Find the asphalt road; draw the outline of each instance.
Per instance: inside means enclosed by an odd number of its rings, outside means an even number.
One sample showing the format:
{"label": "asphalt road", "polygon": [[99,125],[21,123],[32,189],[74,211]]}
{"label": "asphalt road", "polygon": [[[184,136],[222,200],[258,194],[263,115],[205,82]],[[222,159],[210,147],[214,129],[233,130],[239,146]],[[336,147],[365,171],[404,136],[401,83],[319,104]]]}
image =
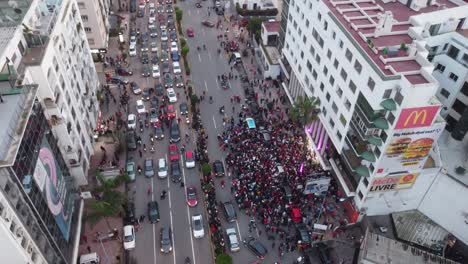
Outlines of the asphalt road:
{"label": "asphalt road", "polygon": [[[236,79],[229,80],[231,89],[226,90],[222,89],[217,78],[218,75],[229,73],[231,69],[224,51],[219,56],[217,51],[220,46],[216,36],[225,31],[203,26],[201,22],[205,20],[209,20],[214,23],[219,19],[223,20],[224,18],[216,15],[211,9],[209,17],[207,7],[214,5],[211,0],[201,2],[202,8],[195,8],[195,2],[189,1],[180,1],[179,5],[184,12],[182,24],[185,33],[187,28],[192,27],[195,32],[195,38],[188,38],[188,43],[190,48],[189,57],[192,73],[190,77],[196,93],[201,96],[204,90],[207,98],[212,95],[214,102],[210,104],[208,98],[200,104],[200,108],[203,125],[208,133],[208,149],[210,161],[220,160],[225,164],[224,159],[227,153],[223,152],[218,146],[217,135],[223,131],[223,116],[219,112],[219,108],[224,105],[226,117],[235,117],[235,123],[239,120],[238,116],[241,107],[236,103],[234,112],[229,98],[235,95],[244,97],[244,93],[241,88],[240,80]],[[235,227],[241,240],[251,236],[259,239],[269,251],[265,259],[260,263],[274,263],[278,261],[291,264],[297,257],[297,253],[287,253],[280,260],[278,257],[277,244],[275,249],[271,249],[272,241],[268,241],[265,235],[260,235],[258,230],[249,231],[248,225],[250,218],[236,207],[238,218],[235,223],[226,223],[225,218],[221,215],[223,229]],[[226,177],[226,188],[221,188],[220,179],[216,179],[217,199],[222,202],[231,201],[236,206],[233,196],[230,192],[230,179]],[[231,254],[235,264],[245,264],[254,262],[258,258],[242,245],[240,252]],[[232,9],[232,3],[225,1],[226,10]],[[197,46],[202,47],[206,46],[207,50],[198,51]],[[228,24],[224,23],[224,30]],[[239,74],[234,70],[233,74]]]}
{"label": "asphalt road", "polygon": [[[149,178],[137,174],[136,181],[130,185],[128,196],[135,204],[136,216],[147,215],[147,203],[154,200],[158,202],[160,213],[160,223],[150,224],[147,216],[136,235],[136,248],[130,252],[130,256],[136,259],[139,264],[152,263],[156,264],[183,263],[187,255],[196,264],[212,263],[211,247],[207,229],[205,210],[201,198],[200,184],[198,168],[186,169],[184,165],[181,153],[180,157],[184,186],[195,186],[198,191],[198,206],[191,208],[187,206],[185,190],[179,183],[170,182],[170,173],[166,179],[159,179],[157,175],[157,165],[159,158],[165,158],[168,162],[169,129],[165,126],[165,139],[159,141],[155,140],[154,146],[156,151],[151,154],[149,135],[151,131],[146,127],[142,134],[137,126],[137,134],[141,136],[143,142],[148,147],[140,159],[139,151],[132,151],[128,153],[128,157],[133,159],[138,165],[144,168],[144,159],[152,158],[156,176]],[[139,59],[140,53],[140,45],[137,45],[137,56],[129,58],[131,70],[135,73],[127,78],[131,81],[135,81],[141,88],[154,87],[155,83],[161,81],[151,77],[142,77],[143,66]],[[171,226],[173,234],[173,251],[167,255],[160,252],[160,230],[162,226]],[[193,238],[191,227],[191,216],[200,213],[204,216],[205,237],[200,239]],[[178,144],[180,150],[181,144],[186,144],[186,150],[193,150],[195,145],[191,142],[185,143],[185,134],[190,132],[188,125],[182,122],[180,127],[182,139]],[[136,19],[136,24],[142,33],[147,31],[149,7],[147,3],[145,17]],[[178,94],[178,102],[174,105],[178,116],[180,116],[179,103],[186,101],[182,88],[174,88]],[[141,99],[141,95],[133,95],[129,90],[131,97],[129,104],[129,112],[136,114],[136,100]],[[161,55],[159,22],[157,23],[158,29],[157,41],[159,48],[158,54]],[[167,191],[166,199],[161,200],[160,195],[163,189]],[[148,111],[150,106],[147,100],[145,106]],[[149,188],[153,191],[148,195],[147,191]],[[150,58],[153,53],[149,52]]]}

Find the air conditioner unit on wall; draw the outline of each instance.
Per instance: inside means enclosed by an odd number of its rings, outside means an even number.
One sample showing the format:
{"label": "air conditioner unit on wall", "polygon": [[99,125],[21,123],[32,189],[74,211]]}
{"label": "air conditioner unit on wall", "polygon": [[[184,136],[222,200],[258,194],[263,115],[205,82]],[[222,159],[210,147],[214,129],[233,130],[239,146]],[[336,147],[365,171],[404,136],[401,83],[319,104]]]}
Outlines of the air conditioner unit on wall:
{"label": "air conditioner unit on wall", "polygon": [[15,233],[18,238],[22,238],[24,234],[24,232],[22,228],[21,227],[17,227],[16,230],[16,232]]}

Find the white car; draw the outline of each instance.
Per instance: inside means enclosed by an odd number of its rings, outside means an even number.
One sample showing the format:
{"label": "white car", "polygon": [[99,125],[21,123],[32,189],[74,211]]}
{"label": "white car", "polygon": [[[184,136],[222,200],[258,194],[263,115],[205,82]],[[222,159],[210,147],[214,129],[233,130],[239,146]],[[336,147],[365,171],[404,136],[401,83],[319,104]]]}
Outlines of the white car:
{"label": "white car", "polygon": [[144,104],[142,100],[137,100],[136,102],[136,106],[138,114],[142,114],[146,113],[146,110]]}
{"label": "white car", "polygon": [[179,62],[175,61],[177,62],[173,62],[173,73],[176,74],[180,74],[181,72],[181,70]]}
{"label": "white car", "polygon": [[158,46],[156,42],[154,41],[152,42],[151,43],[151,52],[155,53],[156,52],[158,51]]}
{"label": "white car", "polygon": [[152,77],[156,78],[160,78],[160,73],[159,66],[157,64],[153,64],[152,69]]}
{"label": "white car", "polygon": [[156,26],[153,20],[150,19],[149,21],[148,28],[150,30],[156,28]]}
{"label": "white car", "polygon": [[204,236],[204,232],[202,216],[203,215],[199,214],[197,215],[193,215],[192,218],[192,224],[193,234],[195,238],[203,238]]}
{"label": "white car", "polygon": [[136,45],[130,45],[129,50],[129,56],[132,57],[136,56],[137,55],[136,50]]}
{"label": "white car", "polygon": [[136,116],[133,114],[129,114],[127,119],[127,123],[128,129],[135,129],[136,127]]}
{"label": "white car", "polygon": [[240,246],[236,231],[236,229],[234,228],[230,228],[226,229],[226,232],[228,239],[229,248],[231,252],[236,252],[240,250]]}
{"label": "white car", "polygon": [[134,226],[132,225],[125,225],[123,229],[124,235],[123,233],[124,238],[123,241],[123,245],[125,250],[131,250],[135,248],[135,243],[136,245],[135,238],[135,233]]}
{"label": "white car", "polygon": [[161,41],[166,41],[168,40],[168,36],[167,31],[166,29],[161,29]]}
{"label": "white car", "polygon": [[174,103],[177,102],[177,96],[173,88],[169,88],[168,90],[167,88],[167,93],[169,100],[170,103]]}
{"label": "white car", "polygon": [[171,52],[174,51],[178,52],[178,47],[177,42],[173,41],[172,43],[171,41]]}
{"label": "white car", "polygon": [[130,39],[130,46],[135,46],[137,41],[136,38],[136,36],[131,36]]}
{"label": "white car", "polygon": [[160,158],[158,162],[158,177],[161,178],[166,178],[167,176],[167,170],[168,172],[167,164],[165,158]]}

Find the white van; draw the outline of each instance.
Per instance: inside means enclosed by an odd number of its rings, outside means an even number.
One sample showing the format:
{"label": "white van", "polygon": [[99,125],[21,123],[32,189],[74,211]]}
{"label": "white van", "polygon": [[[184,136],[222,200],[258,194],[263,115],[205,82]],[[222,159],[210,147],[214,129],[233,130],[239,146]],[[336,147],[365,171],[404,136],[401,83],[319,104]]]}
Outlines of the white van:
{"label": "white van", "polygon": [[131,45],[129,48],[129,56],[133,57],[137,55],[136,50],[136,45]]}
{"label": "white van", "polygon": [[81,255],[79,261],[80,264],[96,264],[100,263],[100,260],[98,255],[96,254],[98,253],[92,252],[94,253],[84,254],[86,255]]}
{"label": "white van", "polygon": [[122,33],[119,33],[119,44],[124,44],[125,42],[124,38]]}

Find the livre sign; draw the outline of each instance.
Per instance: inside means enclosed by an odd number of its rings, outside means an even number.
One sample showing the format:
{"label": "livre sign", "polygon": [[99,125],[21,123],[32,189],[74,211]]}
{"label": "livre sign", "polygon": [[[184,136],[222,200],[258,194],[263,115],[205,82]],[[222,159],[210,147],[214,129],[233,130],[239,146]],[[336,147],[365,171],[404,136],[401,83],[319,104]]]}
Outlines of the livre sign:
{"label": "livre sign", "polygon": [[395,191],[397,190],[411,188],[419,174],[417,173],[415,174],[406,174],[395,176],[388,176],[384,177],[376,178],[372,181],[370,192],[374,192]]}
{"label": "livre sign", "polygon": [[416,128],[430,126],[435,117],[439,111],[440,106],[431,106],[411,108],[407,108],[402,110],[398,119],[395,129],[401,129]]}

